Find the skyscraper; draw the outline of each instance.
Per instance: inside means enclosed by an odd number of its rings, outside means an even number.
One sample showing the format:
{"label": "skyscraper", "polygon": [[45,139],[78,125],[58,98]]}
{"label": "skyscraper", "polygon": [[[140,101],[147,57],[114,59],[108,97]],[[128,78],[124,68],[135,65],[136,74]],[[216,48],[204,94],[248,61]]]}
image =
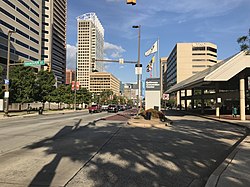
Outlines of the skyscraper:
{"label": "skyscraper", "polygon": [[217,46],[214,44],[207,42],[201,42],[197,43],[177,43],[176,45],[168,57],[167,62],[167,68],[165,73],[166,73],[164,82],[166,83],[165,87],[163,88],[168,89],[173,85],[182,81],[190,77],[196,73],[201,71],[207,68],[212,66],[217,63]]}
{"label": "skyscraper", "polygon": [[93,72],[97,71],[102,72],[103,70],[103,64],[94,61],[93,59],[103,59],[104,37],[104,30],[98,18],[95,13],[87,13],[77,17],[77,31],[78,29],[77,42],[78,45],[77,50],[77,79],[80,83],[81,87],[86,88],[90,91],[90,74]]}
{"label": "skyscraper", "polygon": [[45,60],[46,63],[51,63],[52,70],[56,77],[58,83],[65,83],[66,59],[66,14],[67,0],[55,0],[33,1],[35,0],[27,1],[15,1],[5,0],[0,2],[0,10],[1,14],[0,25],[0,64],[6,69],[7,59],[8,33],[10,30],[16,32],[11,34],[10,44],[10,59],[11,63],[19,61],[30,61]]}
{"label": "skyscraper", "polygon": [[[217,63],[217,47],[216,45],[209,42],[199,42],[197,43],[177,43],[174,48],[169,55],[166,64],[167,68],[164,75],[163,74],[164,79],[163,84],[164,82],[164,92],[172,86],[190,77],[198,72],[202,71],[207,68],[212,66]],[[180,104],[179,97],[179,91],[177,94],[177,104]]]}
{"label": "skyscraper", "polygon": [[0,25],[0,64],[6,69],[7,62],[8,40],[8,32],[12,31],[16,32],[11,34],[10,43],[10,63],[21,61],[27,61],[40,60],[41,56],[41,42],[42,24],[41,13],[42,5],[41,1],[9,1],[0,1],[0,9],[1,14]]}
{"label": "skyscraper", "polygon": [[42,59],[51,64],[51,69],[55,76],[57,80],[57,84],[65,83],[66,69],[66,30],[67,4],[67,0],[49,0],[43,1],[42,12],[42,26],[43,24],[42,31]]}

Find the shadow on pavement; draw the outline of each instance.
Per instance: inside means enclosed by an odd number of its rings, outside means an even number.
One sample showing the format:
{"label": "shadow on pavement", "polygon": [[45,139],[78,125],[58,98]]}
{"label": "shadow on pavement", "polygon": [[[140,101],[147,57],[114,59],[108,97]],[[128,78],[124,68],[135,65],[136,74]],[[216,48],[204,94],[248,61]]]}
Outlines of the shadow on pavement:
{"label": "shadow on pavement", "polygon": [[197,186],[203,186],[210,175],[219,163],[218,163],[229,151],[232,145],[239,140],[244,134],[244,130],[238,127],[233,127],[229,125],[211,121],[186,120],[181,118],[175,121],[173,127],[165,130],[154,128],[143,128],[123,126],[123,123],[108,123],[106,126],[100,125],[95,121],[85,126],[79,126],[81,121],[71,126],[66,126],[59,131],[54,137],[41,141],[27,147],[25,149],[32,149],[45,148],[47,155],[55,155],[53,159],[40,170],[33,179],[29,186],[31,187],[41,185],[50,186],[55,176],[59,164],[63,158],[69,158],[74,162],[81,162],[83,166],[76,171],[69,171],[73,177],[67,182],[66,186],[94,186],[98,187],[105,186],[188,186],[194,184]]}

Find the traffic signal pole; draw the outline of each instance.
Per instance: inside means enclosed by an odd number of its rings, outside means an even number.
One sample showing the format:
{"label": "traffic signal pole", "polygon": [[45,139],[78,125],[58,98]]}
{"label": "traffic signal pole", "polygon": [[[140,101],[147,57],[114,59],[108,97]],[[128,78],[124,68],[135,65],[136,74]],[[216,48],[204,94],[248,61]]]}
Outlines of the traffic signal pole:
{"label": "traffic signal pole", "polygon": [[8,84],[5,85],[5,90],[6,88],[4,97],[5,99],[5,112],[4,110],[5,114],[3,115],[8,116],[9,107],[9,77],[10,61],[10,44],[11,34],[14,33],[15,33],[15,31],[9,30],[8,33],[8,45],[7,60],[7,69],[6,78],[8,82]]}

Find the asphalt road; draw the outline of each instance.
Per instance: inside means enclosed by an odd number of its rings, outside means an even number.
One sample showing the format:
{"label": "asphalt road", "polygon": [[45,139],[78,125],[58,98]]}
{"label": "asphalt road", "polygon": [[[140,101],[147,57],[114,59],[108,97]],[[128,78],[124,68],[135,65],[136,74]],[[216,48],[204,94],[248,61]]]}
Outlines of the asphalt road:
{"label": "asphalt road", "polygon": [[174,121],[173,125],[165,128],[146,128],[132,127],[127,125],[123,118],[120,122],[118,117],[102,119],[113,114],[102,113],[90,115],[86,113],[82,113],[44,116],[40,116],[29,118],[0,121],[0,187],[47,186],[77,186],[166,186],[202,186],[210,174],[229,151],[232,146],[243,137],[245,131],[242,128],[193,116],[183,116],[176,113],[169,113],[169,117]]}

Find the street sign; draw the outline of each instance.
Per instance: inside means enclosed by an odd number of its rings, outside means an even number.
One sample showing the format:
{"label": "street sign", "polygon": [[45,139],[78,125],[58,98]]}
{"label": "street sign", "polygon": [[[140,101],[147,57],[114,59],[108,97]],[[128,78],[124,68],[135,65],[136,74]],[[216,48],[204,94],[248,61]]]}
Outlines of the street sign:
{"label": "street sign", "polygon": [[4,79],[4,84],[9,85],[9,79]]}
{"label": "street sign", "polygon": [[79,90],[80,86],[80,82],[76,82],[76,90]]}
{"label": "street sign", "polygon": [[4,98],[9,98],[9,92],[4,92]]}
{"label": "street sign", "polygon": [[24,66],[36,66],[45,65],[45,64],[44,60],[40,61],[30,61],[24,62]]}
{"label": "street sign", "polygon": [[75,81],[72,81],[71,84],[71,90],[75,90]]}
{"label": "street sign", "polygon": [[163,94],[163,95],[162,99],[165,100],[169,100],[169,94]]}
{"label": "street sign", "polygon": [[119,64],[124,64],[124,59],[122,58],[119,59]]}
{"label": "street sign", "polygon": [[150,91],[148,90],[153,91],[159,91],[160,89],[160,78],[147,78],[146,81],[146,91]]}

